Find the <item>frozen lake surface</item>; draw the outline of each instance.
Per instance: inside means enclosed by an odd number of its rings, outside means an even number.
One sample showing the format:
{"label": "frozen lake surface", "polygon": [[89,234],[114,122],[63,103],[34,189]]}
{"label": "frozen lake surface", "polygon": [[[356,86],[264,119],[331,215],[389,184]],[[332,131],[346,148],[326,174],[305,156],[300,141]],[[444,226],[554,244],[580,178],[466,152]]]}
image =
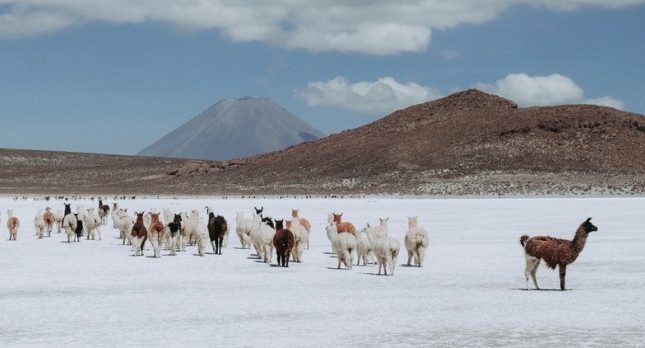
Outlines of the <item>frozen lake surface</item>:
{"label": "frozen lake surface", "polygon": [[[195,256],[195,246],[173,257],[164,250],[160,259],[133,257],[129,247],[122,246],[111,220],[102,228],[103,240],[68,244],[63,233],[39,240],[34,237],[33,219],[37,211],[48,206],[62,210],[63,201],[43,201],[0,199],[2,237],[0,244],[0,347],[78,346],[117,347],[132,346],[182,347],[226,345],[252,347],[349,346],[643,346],[645,335],[645,198],[527,199],[362,199],[337,200],[235,199],[128,200],[119,202],[130,211],[169,208],[177,212],[211,205],[229,221],[230,243],[221,255]],[[291,263],[288,269],[273,267],[250,258],[251,250],[240,248],[235,232],[235,210],[251,214],[253,206],[265,206],[265,214],[277,218],[288,217],[293,207],[312,222],[311,249],[305,251],[302,264]],[[343,219],[361,227],[368,221],[375,225],[380,217],[390,216],[390,235],[400,239],[402,249],[394,276],[376,276],[376,265],[338,271],[324,230],[327,212],[344,211]],[[578,260],[567,268],[567,291],[524,291],[524,255],[518,239],[523,233],[571,239],[576,229],[589,216],[600,231],[591,234]],[[430,235],[430,246],[424,268],[400,266],[407,260],[403,244],[408,216],[417,216]],[[541,265],[538,271],[538,281],[543,289],[559,289],[558,273]],[[13,207],[22,224],[16,242],[8,241],[6,208]],[[93,208],[95,202],[87,200],[71,203]],[[146,255],[153,254],[148,243]]]}

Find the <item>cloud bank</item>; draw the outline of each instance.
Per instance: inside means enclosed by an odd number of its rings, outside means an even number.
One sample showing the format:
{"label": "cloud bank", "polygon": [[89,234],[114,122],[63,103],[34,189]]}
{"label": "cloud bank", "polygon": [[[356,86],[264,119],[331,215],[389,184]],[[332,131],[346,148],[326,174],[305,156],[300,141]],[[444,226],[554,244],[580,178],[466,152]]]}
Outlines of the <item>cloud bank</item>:
{"label": "cloud bank", "polygon": [[607,96],[596,98],[586,98],[583,89],[568,77],[558,74],[553,74],[546,76],[530,76],[524,73],[510,74],[492,84],[484,84],[482,83],[474,84],[473,87],[489,93],[495,94],[506,98],[512,100],[522,107],[533,106],[548,106],[566,104],[591,104],[611,107],[622,110],[626,107],[623,101]]}
{"label": "cloud bank", "polygon": [[[423,86],[413,82],[401,83],[390,77],[384,77],[372,82],[361,82],[351,83],[341,75],[329,81],[321,81],[309,82],[306,88],[300,90],[296,93],[305,99],[310,106],[323,106],[349,110],[369,114],[383,115],[402,108],[416,104],[437,99],[443,96],[439,89],[428,86]],[[522,107],[535,106],[548,106],[566,104],[592,104],[611,107],[621,110],[625,108],[624,102],[609,96],[594,98],[586,98],[583,89],[568,77],[557,74],[545,76],[530,76],[524,73],[508,75],[492,84],[477,83],[470,86],[512,100]]]}
{"label": "cloud bank", "polygon": [[72,0],[0,0],[0,39],[13,39],[49,33],[93,22],[103,22],[116,24],[153,22],[170,24],[186,30],[217,30],[226,38],[236,42],[259,41],[290,49],[301,49],[312,52],[334,51],[339,52],[352,52],[370,55],[388,55],[406,52],[417,52],[425,50],[430,43],[432,31],[451,28],[463,24],[479,24],[491,21],[510,7],[522,5],[536,7],[544,7],[554,10],[575,10],[581,7],[599,7],[614,8],[645,3],[645,0],[466,0],[455,1],[435,0],[385,1],[298,0]]}
{"label": "cloud bank", "polygon": [[372,82],[365,82],[351,83],[343,77],[339,76],[331,80],[325,81],[310,82],[306,89],[298,92],[301,96],[305,97],[310,106],[327,106],[350,110],[368,114],[385,114],[404,107],[436,99],[442,96],[436,89],[419,85],[413,82],[400,83],[390,77],[384,77]]}

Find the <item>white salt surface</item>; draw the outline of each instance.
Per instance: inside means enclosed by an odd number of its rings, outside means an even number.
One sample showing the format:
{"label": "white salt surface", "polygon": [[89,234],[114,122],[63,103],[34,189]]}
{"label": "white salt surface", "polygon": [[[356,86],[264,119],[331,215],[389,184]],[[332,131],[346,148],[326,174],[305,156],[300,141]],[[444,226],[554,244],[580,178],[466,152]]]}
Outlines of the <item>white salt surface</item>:
{"label": "white salt surface", "polygon": [[[588,198],[584,199],[478,199],[462,200],[382,199],[326,200],[236,199],[128,200],[119,202],[130,211],[155,208],[180,211],[211,206],[227,218],[231,230],[230,243],[221,255],[195,256],[195,246],[173,258],[164,250],[160,259],[133,256],[128,246],[122,246],[111,220],[102,228],[103,240],[68,244],[63,233],[39,240],[34,237],[33,216],[46,205],[62,210],[62,201],[44,201],[0,199],[2,239],[0,243],[0,347],[83,346],[110,347],[139,346],[176,347],[217,346],[280,347],[323,346],[642,346],[645,336],[645,198]],[[344,219],[361,227],[368,221],[376,224],[379,217],[390,216],[390,234],[403,242],[408,216],[420,215],[419,222],[428,230],[431,241],[424,268],[403,267],[407,257],[403,249],[394,276],[376,276],[376,265],[338,271],[324,231],[328,211],[344,211]],[[265,214],[277,218],[288,217],[293,207],[312,222],[311,249],[305,251],[302,264],[292,263],[288,269],[273,267],[250,258],[251,250],[241,249],[234,233],[236,210],[251,214],[253,206],[265,206]],[[521,234],[548,235],[570,239],[581,222],[591,216],[599,231],[592,234],[578,260],[567,269],[567,291],[524,291],[524,256],[518,240]],[[537,278],[543,289],[559,289],[558,273],[541,264]],[[22,223],[16,242],[7,240],[6,211],[11,206]],[[72,201],[72,205],[95,206],[95,201]],[[148,243],[146,255],[153,254]]]}

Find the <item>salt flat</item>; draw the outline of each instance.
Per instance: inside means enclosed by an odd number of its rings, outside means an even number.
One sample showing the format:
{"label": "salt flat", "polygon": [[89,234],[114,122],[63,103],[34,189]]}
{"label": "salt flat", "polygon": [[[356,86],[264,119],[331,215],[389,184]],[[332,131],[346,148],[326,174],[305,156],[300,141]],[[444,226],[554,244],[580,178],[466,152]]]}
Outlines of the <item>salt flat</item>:
{"label": "salt flat", "polygon": [[[139,199],[118,202],[130,211],[168,208],[175,210],[203,209],[206,203],[228,219],[232,231],[229,245],[220,256],[209,254],[199,258],[194,247],[173,257],[164,250],[160,259],[133,256],[128,246],[122,246],[111,221],[102,228],[103,240],[68,244],[63,233],[39,240],[34,237],[33,218],[37,210],[49,205],[55,210],[63,208],[62,201],[5,200],[0,199],[2,215],[0,249],[0,346],[7,347],[72,346],[246,346],[250,347],[299,346],[521,346],[639,346],[645,342],[645,227],[645,198],[525,199],[261,199]],[[420,215],[419,223],[429,231],[430,243],[425,268],[403,267],[407,257],[402,249],[394,277],[376,276],[376,265],[338,271],[324,229],[328,211],[344,211],[344,219],[362,227],[368,221],[376,224],[379,217],[390,216],[390,234],[403,241],[408,216]],[[288,269],[273,267],[250,258],[251,250],[241,249],[234,233],[236,210],[250,214],[253,206],[265,206],[265,214],[277,218],[288,217],[293,207],[312,222],[311,249],[305,251],[302,264],[291,263]],[[554,236],[571,239],[577,226],[589,216],[600,231],[591,234],[583,252],[567,273],[568,291],[524,291],[524,256],[518,240],[521,234]],[[7,241],[6,211],[11,206],[22,223],[17,242]],[[538,280],[543,289],[559,289],[558,273],[542,265],[538,271]],[[95,206],[95,202],[84,199],[71,205]],[[146,255],[153,254],[148,243]]]}

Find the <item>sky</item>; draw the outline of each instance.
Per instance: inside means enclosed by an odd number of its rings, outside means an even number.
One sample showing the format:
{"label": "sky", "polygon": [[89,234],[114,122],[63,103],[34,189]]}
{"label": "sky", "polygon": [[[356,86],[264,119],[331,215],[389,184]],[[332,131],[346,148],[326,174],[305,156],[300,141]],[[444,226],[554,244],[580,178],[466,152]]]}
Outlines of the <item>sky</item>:
{"label": "sky", "polygon": [[476,88],[506,97],[523,106],[589,103],[645,114],[645,0],[464,0],[354,1],[272,0],[220,1],[208,0],[0,0],[0,148],[17,148],[127,154],[134,154],[221,99],[243,96],[268,97],[327,134],[363,125],[404,107],[446,96],[461,89]]}

